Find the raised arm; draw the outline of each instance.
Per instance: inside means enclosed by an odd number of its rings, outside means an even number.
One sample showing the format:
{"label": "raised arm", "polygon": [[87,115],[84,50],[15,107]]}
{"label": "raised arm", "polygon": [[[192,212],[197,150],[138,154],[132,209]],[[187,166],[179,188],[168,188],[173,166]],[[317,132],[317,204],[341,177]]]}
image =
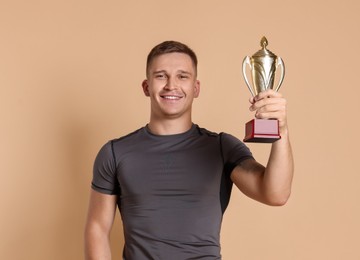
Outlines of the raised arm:
{"label": "raised arm", "polygon": [[246,160],[240,166],[235,167],[231,175],[232,180],[241,191],[248,196],[263,203],[276,206],[285,204],[290,196],[294,169],[293,157],[290,143],[286,112],[286,101],[281,94],[271,90],[259,94],[255,97],[250,99],[251,104],[250,111],[256,111],[255,118],[274,118],[279,120],[279,123],[281,139],[273,143],[266,168],[254,160]]}
{"label": "raised arm", "polygon": [[110,233],[113,223],[115,217],[117,196],[115,195],[111,195],[103,194],[93,190],[91,190],[89,206],[87,220],[85,228],[85,260],[111,260],[110,239]]}

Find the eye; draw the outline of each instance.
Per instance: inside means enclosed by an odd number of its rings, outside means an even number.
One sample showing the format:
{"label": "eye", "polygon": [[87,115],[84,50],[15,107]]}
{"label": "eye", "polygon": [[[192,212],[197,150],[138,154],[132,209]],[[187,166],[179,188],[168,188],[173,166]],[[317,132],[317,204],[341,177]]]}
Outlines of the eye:
{"label": "eye", "polygon": [[190,77],[186,74],[180,74],[179,77],[181,79],[187,79]]}
{"label": "eye", "polygon": [[165,79],[166,77],[166,75],[164,74],[157,74],[156,73],[155,78],[160,79]]}

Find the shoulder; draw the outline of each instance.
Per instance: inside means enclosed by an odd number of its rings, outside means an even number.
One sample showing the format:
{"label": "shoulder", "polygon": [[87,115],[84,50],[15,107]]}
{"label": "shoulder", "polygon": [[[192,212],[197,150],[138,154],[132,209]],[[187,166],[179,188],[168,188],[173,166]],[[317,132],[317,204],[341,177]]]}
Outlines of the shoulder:
{"label": "shoulder", "polygon": [[211,137],[220,137],[220,134],[209,130],[205,128],[203,128],[197,125],[195,125],[200,135],[203,135]]}
{"label": "shoulder", "polygon": [[111,140],[108,142],[112,145],[123,142],[126,142],[135,138],[135,139],[140,137],[142,134],[144,130],[144,127],[142,127],[134,131],[123,136],[121,136],[117,138]]}
{"label": "shoulder", "polygon": [[226,149],[227,148],[237,146],[246,146],[240,139],[231,134],[224,132],[217,132],[211,131],[205,128],[199,127],[197,124],[196,126],[200,135],[208,137],[212,139],[216,139],[220,144],[220,145]]}
{"label": "shoulder", "polygon": [[116,147],[127,147],[126,143],[130,142],[130,144],[133,140],[133,138],[137,138],[137,137],[143,128],[140,128],[130,133],[120,137],[109,140],[104,144],[103,145],[99,151],[96,160],[98,161],[111,160],[109,159],[116,161],[115,158],[115,151]]}
{"label": "shoulder", "polygon": [[249,148],[238,138],[233,135],[232,135],[228,133],[222,132],[218,135],[220,135],[220,142],[223,156],[225,161],[235,162],[237,164],[246,159],[253,158],[253,156]]}
{"label": "shoulder", "polygon": [[227,144],[243,144],[243,142],[238,138],[231,134],[223,132],[222,132],[218,135],[220,135],[222,143]]}
{"label": "shoulder", "polygon": [[239,142],[241,142],[238,138],[233,135],[230,134],[225,132],[215,132],[199,126],[197,125],[195,125],[198,130],[199,134],[202,135],[206,135],[210,137],[217,137],[222,139],[223,140]]}

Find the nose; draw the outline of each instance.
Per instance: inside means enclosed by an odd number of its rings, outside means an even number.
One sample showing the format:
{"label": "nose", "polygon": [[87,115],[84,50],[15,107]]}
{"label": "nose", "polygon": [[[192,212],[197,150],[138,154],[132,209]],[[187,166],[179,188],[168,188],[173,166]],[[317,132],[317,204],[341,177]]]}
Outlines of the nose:
{"label": "nose", "polygon": [[168,90],[171,90],[176,89],[178,84],[177,83],[176,78],[172,77],[168,77],[168,79],[164,88]]}

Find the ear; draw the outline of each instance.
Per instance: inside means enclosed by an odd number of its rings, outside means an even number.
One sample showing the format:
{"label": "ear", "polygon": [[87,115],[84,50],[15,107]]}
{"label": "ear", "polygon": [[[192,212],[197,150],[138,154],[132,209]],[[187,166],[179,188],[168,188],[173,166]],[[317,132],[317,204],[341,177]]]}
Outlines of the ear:
{"label": "ear", "polygon": [[145,79],[144,81],[143,79],[142,85],[143,91],[145,95],[146,96],[150,96],[149,89],[149,87],[147,79]]}
{"label": "ear", "polygon": [[199,96],[200,92],[200,81],[198,80],[196,80],[194,87],[194,97],[197,98]]}

